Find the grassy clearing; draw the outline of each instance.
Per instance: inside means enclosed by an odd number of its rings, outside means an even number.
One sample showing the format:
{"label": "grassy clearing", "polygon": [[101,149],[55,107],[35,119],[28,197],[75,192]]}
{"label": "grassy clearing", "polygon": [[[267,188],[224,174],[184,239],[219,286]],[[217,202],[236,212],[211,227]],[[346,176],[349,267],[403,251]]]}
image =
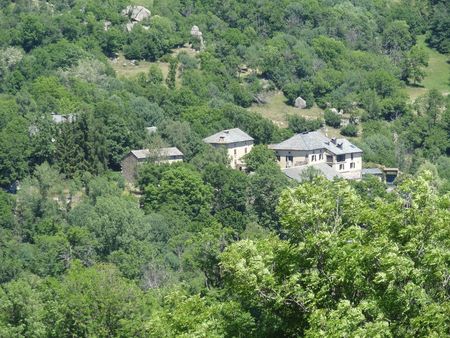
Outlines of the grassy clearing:
{"label": "grassy clearing", "polygon": [[158,62],[153,63],[145,61],[139,61],[134,65],[121,54],[115,59],[110,61],[111,66],[116,72],[119,77],[131,78],[135,78],[137,76],[141,73],[147,74],[149,70],[150,65],[157,64],[161,69],[165,78],[167,76],[169,67],[168,63]]}
{"label": "grassy clearing", "polygon": [[[287,115],[296,115],[301,116],[307,119],[315,119],[319,118],[323,119],[323,110],[316,106],[309,109],[299,109],[289,105],[287,105],[285,97],[281,91],[277,91],[268,95],[266,104],[254,104],[248,110],[258,113],[264,117],[269,119],[280,127],[285,128],[288,126],[287,121]],[[335,128],[328,126],[324,126],[319,130],[330,137],[343,137],[340,133],[340,129]],[[348,139],[359,139],[360,136],[353,138]],[[347,118],[350,116],[344,116]]]}
{"label": "grassy clearing", "polygon": [[[115,71],[118,77],[130,78],[134,78],[142,73],[147,74],[151,65],[155,64],[160,68],[163,74],[166,79],[169,71],[169,64],[166,62],[155,62],[139,61],[134,64],[129,60],[128,61],[121,52],[117,58],[109,61],[112,67]],[[183,52],[191,56],[195,56],[197,52],[193,49],[188,46],[178,48],[174,49],[170,55],[175,56]],[[178,80],[179,73],[177,79],[177,85],[179,85]]]}
{"label": "grassy clearing", "polygon": [[450,70],[449,55],[441,54],[435,50],[430,48],[426,45],[424,36],[419,36],[417,42],[417,43],[425,48],[429,55],[429,64],[425,71],[426,71],[426,75],[419,86],[407,86],[406,90],[411,99],[414,100],[419,96],[425,94],[429,89],[438,89],[442,94],[447,95],[450,93]]}
{"label": "grassy clearing", "polygon": [[315,106],[309,109],[299,109],[289,105],[286,103],[286,99],[281,91],[277,91],[268,95],[266,104],[254,104],[248,109],[251,111],[256,112],[267,118],[271,120],[276,124],[281,127],[287,127],[287,123],[286,119],[287,115],[297,115],[302,116],[308,119],[314,119],[323,117],[323,111],[319,108]]}

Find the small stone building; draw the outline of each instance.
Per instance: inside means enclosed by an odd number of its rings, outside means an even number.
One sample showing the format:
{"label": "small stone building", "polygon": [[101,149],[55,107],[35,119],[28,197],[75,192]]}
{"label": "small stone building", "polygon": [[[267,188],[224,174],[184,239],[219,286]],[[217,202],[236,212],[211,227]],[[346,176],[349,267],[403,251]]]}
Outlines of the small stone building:
{"label": "small stone building", "polygon": [[138,165],[139,165],[153,159],[154,163],[171,163],[183,161],[184,155],[178,148],[174,147],[167,148],[162,148],[152,151],[148,149],[133,150],[124,157],[121,163],[122,170],[122,174],[127,182],[134,183],[136,178],[137,170]]}

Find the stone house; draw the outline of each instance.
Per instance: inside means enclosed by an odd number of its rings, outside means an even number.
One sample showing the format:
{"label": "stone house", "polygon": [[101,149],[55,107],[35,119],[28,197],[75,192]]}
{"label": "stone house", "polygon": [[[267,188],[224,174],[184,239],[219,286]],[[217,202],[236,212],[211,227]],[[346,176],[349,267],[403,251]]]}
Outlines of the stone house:
{"label": "stone house", "polygon": [[363,151],[345,139],[329,138],[319,132],[313,132],[298,134],[278,144],[269,145],[269,148],[274,150],[276,154],[277,160],[282,170],[291,178],[297,178],[305,168],[307,166],[313,166],[324,174],[327,178],[340,177],[348,179],[361,179],[362,175],[362,155]]}
{"label": "stone house", "polygon": [[234,128],[232,129],[224,130],[203,139],[204,142],[209,144],[216,148],[223,147],[227,149],[227,152],[230,159],[230,165],[233,169],[237,169],[241,170],[244,169],[245,165],[242,160],[242,157],[249,153],[253,147],[254,143],[254,139],[242,130],[238,128]]}
{"label": "stone house", "polygon": [[122,174],[127,182],[134,183],[136,177],[138,164],[139,165],[146,162],[151,159],[153,159],[155,163],[171,163],[183,161],[184,155],[178,148],[174,147],[167,148],[161,148],[154,151],[150,151],[149,149],[132,150],[124,157],[121,163],[122,170]]}

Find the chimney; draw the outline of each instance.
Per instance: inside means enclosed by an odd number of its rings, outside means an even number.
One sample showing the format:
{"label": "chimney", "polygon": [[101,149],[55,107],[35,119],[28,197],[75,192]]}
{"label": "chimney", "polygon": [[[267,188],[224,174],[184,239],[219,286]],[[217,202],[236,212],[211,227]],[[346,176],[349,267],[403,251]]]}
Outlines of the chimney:
{"label": "chimney", "polygon": [[336,137],[332,137],[331,140],[332,143],[335,144],[336,144]]}

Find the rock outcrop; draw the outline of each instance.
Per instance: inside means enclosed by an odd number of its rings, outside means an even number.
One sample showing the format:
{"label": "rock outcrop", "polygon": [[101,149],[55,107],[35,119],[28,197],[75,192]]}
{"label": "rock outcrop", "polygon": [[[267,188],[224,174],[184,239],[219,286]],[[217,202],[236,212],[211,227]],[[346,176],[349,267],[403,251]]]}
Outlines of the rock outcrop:
{"label": "rock outcrop", "polygon": [[295,100],[295,107],[302,109],[306,108],[307,105],[305,100],[303,98],[299,97]]}
{"label": "rock outcrop", "polygon": [[192,37],[198,39],[200,43],[200,50],[202,50],[206,47],[205,46],[203,38],[203,35],[198,26],[194,25],[191,29],[191,31],[190,33]]}
{"label": "rock outcrop", "polygon": [[108,31],[112,24],[111,21],[104,21],[104,27],[103,25],[104,31]]}
{"label": "rock outcrop", "polygon": [[147,18],[151,17],[151,11],[146,8],[142,6],[133,6],[129,5],[123,10],[121,14],[124,16],[128,16],[130,20],[131,21],[140,22]]}
{"label": "rock outcrop", "polygon": [[124,16],[125,16],[129,17],[130,21],[126,25],[126,27],[127,31],[131,31],[133,27],[135,24],[144,20],[151,17],[151,11],[146,8],[142,6],[135,6],[129,5],[120,13]]}

